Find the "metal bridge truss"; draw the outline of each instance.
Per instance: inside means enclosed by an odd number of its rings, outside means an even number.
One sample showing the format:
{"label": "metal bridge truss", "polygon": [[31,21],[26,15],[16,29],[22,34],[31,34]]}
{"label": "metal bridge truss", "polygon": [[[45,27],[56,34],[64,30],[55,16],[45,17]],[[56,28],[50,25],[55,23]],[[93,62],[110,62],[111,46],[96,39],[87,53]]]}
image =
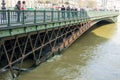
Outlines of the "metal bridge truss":
{"label": "metal bridge truss", "polygon": [[[49,58],[55,55],[56,53],[59,54],[61,50],[67,47],[72,43],[81,35],[92,26],[90,26],[91,22],[89,21],[87,22],[74,24],[72,25],[62,26],[54,28],[42,30],[42,31],[33,32],[25,34],[13,36],[11,37],[7,37],[0,39],[0,73],[6,71],[10,71],[13,77],[15,77],[15,74],[18,75],[21,73],[19,72],[26,70],[31,69],[35,67],[41,63],[45,61]],[[31,63],[31,62],[33,63],[29,66],[25,67],[24,63],[26,62],[27,61]]]}

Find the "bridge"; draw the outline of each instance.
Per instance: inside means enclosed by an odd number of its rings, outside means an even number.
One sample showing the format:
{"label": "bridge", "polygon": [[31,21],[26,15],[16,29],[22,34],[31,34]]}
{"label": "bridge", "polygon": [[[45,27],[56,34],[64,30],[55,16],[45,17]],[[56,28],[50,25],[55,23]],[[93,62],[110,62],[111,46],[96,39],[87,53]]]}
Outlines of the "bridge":
{"label": "bridge", "polygon": [[[101,21],[115,22],[117,21],[117,17],[119,14],[118,12],[110,11],[84,11],[86,10],[78,11],[55,11],[35,10],[29,11],[31,10],[21,11],[8,10],[4,11],[0,11],[0,73],[7,71],[11,71],[10,72],[14,79],[16,73],[18,75],[22,71],[28,70],[33,68],[45,61],[51,57],[57,54],[61,54],[60,53],[63,49],[68,47],[78,38],[86,31],[90,28],[95,24]],[[29,62],[30,60],[31,64],[31,65],[26,67],[24,64],[24,63],[28,61]]]}

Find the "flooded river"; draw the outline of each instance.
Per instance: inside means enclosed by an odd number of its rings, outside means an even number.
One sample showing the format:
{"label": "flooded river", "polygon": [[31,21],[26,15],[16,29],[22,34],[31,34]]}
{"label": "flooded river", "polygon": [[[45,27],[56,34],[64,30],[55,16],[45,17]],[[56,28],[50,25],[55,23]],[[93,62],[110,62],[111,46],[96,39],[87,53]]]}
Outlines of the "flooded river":
{"label": "flooded river", "polygon": [[50,59],[46,62],[42,64],[38,67],[26,73],[22,73],[17,80],[120,80],[120,24],[119,22],[115,23],[117,24],[113,23],[102,25],[100,26],[96,25],[93,27],[97,27],[90,30],[80,37],[77,41],[73,43],[70,47],[63,51],[61,55],[58,55]]}

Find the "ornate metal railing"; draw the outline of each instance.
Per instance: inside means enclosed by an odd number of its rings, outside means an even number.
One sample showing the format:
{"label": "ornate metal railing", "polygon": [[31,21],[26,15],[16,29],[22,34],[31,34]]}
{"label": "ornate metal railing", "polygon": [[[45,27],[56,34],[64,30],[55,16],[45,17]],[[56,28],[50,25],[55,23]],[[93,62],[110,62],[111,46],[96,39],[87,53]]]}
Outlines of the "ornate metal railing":
{"label": "ornate metal railing", "polygon": [[69,20],[78,19],[87,19],[98,18],[107,16],[108,17],[112,15],[116,14],[116,12],[110,11],[84,11],[86,10],[78,11],[53,11],[37,10],[30,10],[32,11],[28,10],[21,11],[9,10],[4,10],[6,11],[0,10],[0,27],[6,27],[15,26],[29,24],[41,24],[51,22],[65,21]]}

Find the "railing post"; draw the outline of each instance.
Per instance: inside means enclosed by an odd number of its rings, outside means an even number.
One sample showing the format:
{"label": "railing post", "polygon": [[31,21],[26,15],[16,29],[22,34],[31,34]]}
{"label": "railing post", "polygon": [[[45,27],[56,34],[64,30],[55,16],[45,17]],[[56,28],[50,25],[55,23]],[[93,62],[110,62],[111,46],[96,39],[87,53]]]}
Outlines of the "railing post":
{"label": "railing post", "polygon": [[87,21],[87,11],[85,11],[85,21]]}
{"label": "railing post", "polygon": [[71,10],[69,10],[69,19],[71,19]]}
{"label": "railing post", "polygon": [[83,21],[85,18],[85,9],[83,12]]}
{"label": "railing post", "polygon": [[83,16],[83,22],[85,22],[85,11],[84,9]]}
{"label": "railing post", "polygon": [[70,19],[70,10],[66,10],[66,13],[67,19]]}
{"label": "railing post", "polygon": [[66,16],[65,13],[66,15],[66,10],[64,10],[64,20],[66,20]]}
{"label": "railing post", "polygon": [[8,22],[7,26],[9,27],[10,25],[10,10],[7,10],[8,16],[8,20],[7,18]]}
{"label": "railing post", "polygon": [[37,19],[36,14],[36,10],[34,10],[34,25],[36,22],[36,17]]}
{"label": "railing post", "polygon": [[23,16],[22,14],[22,24],[25,24],[24,17],[25,17],[24,13],[24,9],[22,12]]}
{"label": "railing post", "polygon": [[80,15],[81,15],[79,10],[78,14],[79,12],[79,19],[81,19]]}
{"label": "railing post", "polygon": [[44,17],[43,22],[46,22],[46,11],[44,9],[43,13]]}
{"label": "railing post", "polygon": [[81,23],[83,20],[83,10],[81,10],[80,13]]}
{"label": "railing post", "polygon": [[53,22],[54,14],[53,9],[51,12],[51,22]]}
{"label": "railing post", "polygon": [[79,16],[81,20],[81,11],[80,9]]}
{"label": "railing post", "polygon": [[58,22],[60,19],[60,11],[58,11]]}

